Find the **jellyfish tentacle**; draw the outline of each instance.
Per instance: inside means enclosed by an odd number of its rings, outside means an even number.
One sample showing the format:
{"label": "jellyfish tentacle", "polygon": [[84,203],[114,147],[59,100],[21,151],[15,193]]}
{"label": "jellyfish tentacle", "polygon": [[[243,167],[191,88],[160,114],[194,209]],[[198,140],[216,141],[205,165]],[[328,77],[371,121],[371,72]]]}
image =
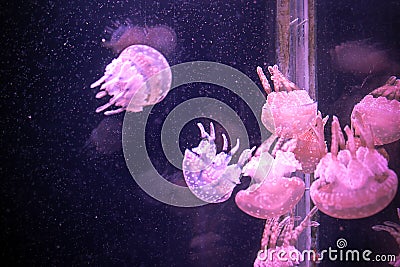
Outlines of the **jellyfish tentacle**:
{"label": "jellyfish tentacle", "polygon": [[267,248],[270,247],[270,239],[272,232],[273,226],[276,222],[279,219],[274,217],[275,218],[270,218],[265,221],[265,224],[263,233],[261,241],[261,246],[262,248],[267,247]]}
{"label": "jellyfish tentacle", "polygon": [[400,236],[400,225],[396,223],[394,223],[390,221],[385,221],[384,224],[388,226],[392,227],[396,230],[398,235]]}
{"label": "jellyfish tentacle", "polygon": [[238,138],[236,141],[236,145],[232,148],[231,149],[229,153],[227,153],[231,156],[235,154],[239,148],[240,144],[240,142]]}
{"label": "jellyfish tentacle", "polygon": [[97,87],[105,81],[105,80],[109,77],[105,75],[103,76],[98,80],[90,85],[90,88],[93,88]]}
{"label": "jellyfish tentacle", "polygon": [[118,109],[107,111],[103,114],[107,116],[117,114],[122,112],[126,109],[122,108],[118,108]]}
{"label": "jellyfish tentacle", "polygon": [[210,124],[210,136],[211,140],[215,140],[216,136],[215,135],[215,130],[214,125],[211,121]]}
{"label": "jellyfish tentacle", "polygon": [[356,156],[356,150],[354,138],[353,132],[349,126],[347,124],[344,129],[344,130],[346,134],[348,139],[347,142],[348,150],[350,151],[351,155],[355,160]]}
{"label": "jellyfish tentacle", "polygon": [[[387,232],[394,238],[398,245],[400,251],[400,225],[396,223],[388,221],[386,221],[385,220],[384,225],[376,225],[372,227],[373,230],[378,231],[383,231]],[[400,266],[400,252],[396,257],[394,261],[390,262],[391,265],[396,266]],[[398,207],[397,212],[397,214],[400,221],[400,210]]]}
{"label": "jellyfish tentacle", "polygon": [[282,221],[279,222],[279,217],[276,221],[274,229],[274,232],[271,237],[271,242],[274,246],[279,244],[279,237],[283,235],[282,234],[284,231],[284,229],[288,222],[289,217],[285,217]]}
{"label": "jellyfish tentacle", "polygon": [[254,146],[253,148],[249,149],[245,149],[241,154],[237,163],[238,166],[242,168],[250,159],[256,147]]}
{"label": "jellyfish tentacle", "polygon": [[205,138],[210,139],[208,134],[205,130],[204,125],[203,127],[202,123],[197,123],[197,125],[200,130],[200,132],[201,138]]}
{"label": "jellyfish tentacle", "polygon": [[326,116],[323,120],[321,112],[318,111],[318,114],[316,120],[315,125],[311,125],[311,127],[316,137],[318,144],[320,153],[326,154],[327,152],[326,144],[325,143],[324,130],[324,126],[329,117],[330,116]]}
{"label": "jellyfish tentacle", "polygon": [[[276,251],[283,252],[287,255],[294,255],[291,253],[296,253],[301,254],[294,245],[297,241],[299,235],[309,223],[309,219],[315,214],[317,208],[313,208],[307,215],[298,227],[294,228],[294,223],[295,219],[293,211],[287,216],[280,220],[279,217],[270,218],[266,220],[265,226],[261,242],[261,247],[264,255],[269,255]],[[257,257],[253,265],[258,267],[273,266],[298,266],[299,261],[290,257],[284,264],[278,257]],[[319,225],[315,224],[313,225],[317,226]]]}
{"label": "jellyfish tentacle", "polygon": [[262,86],[264,90],[267,94],[267,95],[271,93],[272,91],[271,87],[261,67],[258,66],[257,69],[257,73],[261,82]]}
{"label": "jellyfish tentacle", "polygon": [[95,97],[95,98],[99,99],[102,98],[108,94],[106,91],[101,91],[97,93]]}
{"label": "jellyfish tentacle", "polygon": [[311,222],[311,217],[314,216],[318,209],[315,205],[303,220],[294,230],[293,237],[292,235],[292,240],[297,240],[299,236],[304,230],[306,227],[311,226],[315,227],[319,225],[319,224],[312,221]]}
{"label": "jellyfish tentacle", "polygon": [[223,151],[227,151],[228,147],[228,141],[226,136],[223,132],[222,134],[223,141],[223,145],[222,149]]}
{"label": "jellyfish tentacle", "polygon": [[274,88],[276,92],[287,90],[288,92],[296,90],[300,90],[301,89],[297,87],[296,84],[288,80],[279,70],[277,65],[272,66],[274,67],[269,66],[268,69],[271,75],[271,79],[273,80],[274,84]]}

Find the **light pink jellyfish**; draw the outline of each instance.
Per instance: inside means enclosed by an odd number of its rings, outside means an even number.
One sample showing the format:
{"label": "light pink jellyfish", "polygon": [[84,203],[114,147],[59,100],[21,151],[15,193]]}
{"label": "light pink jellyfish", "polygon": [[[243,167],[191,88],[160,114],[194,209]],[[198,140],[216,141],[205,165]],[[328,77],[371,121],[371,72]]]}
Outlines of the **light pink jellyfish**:
{"label": "light pink jellyfish", "polygon": [[104,40],[104,46],[111,48],[114,52],[118,53],[128,47],[132,45],[146,45],[151,47],[155,49],[165,55],[167,55],[174,51],[176,46],[177,38],[175,31],[171,28],[165,25],[160,25],[148,27],[141,27],[133,24],[130,19],[126,19],[124,23],[120,23],[119,21],[114,22],[114,27],[106,27],[106,31],[111,34],[111,38],[108,42]]}
{"label": "light pink jellyfish", "polygon": [[363,117],[363,120],[370,125],[373,132],[375,145],[387,144],[396,141],[400,139],[400,80],[393,76],[383,86],[378,88],[362,99],[353,109],[352,116],[352,121],[356,113],[360,113]]}
{"label": "light pink jellyfish", "polygon": [[317,112],[317,103],[311,99],[305,90],[300,90],[294,83],[289,81],[278,69],[276,65],[272,67],[268,67],[274,86],[274,93],[265,75],[260,67],[256,68],[263,87],[268,95],[266,103],[263,108],[261,118],[264,125],[267,129],[279,138],[296,138],[297,142],[296,147],[293,151],[297,160],[299,160],[302,166],[302,171],[306,173],[310,173],[314,172],[316,166],[319,161],[326,152],[326,147],[324,141],[323,128],[328,118],[322,119],[321,113]]}
{"label": "light pink jellyfish", "polygon": [[215,132],[213,123],[210,123],[210,135],[206,132],[202,123],[197,123],[203,139],[197,147],[185,151],[182,167],[186,183],[193,194],[198,198],[206,202],[213,203],[223,202],[229,199],[235,186],[240,183],[240,179],[242,172],[242,168],[249,159],[254,149],[245,149],[241,154],[237,163],[229,165],[232,155],[239,149],[239,138],[237,144],[227,153],[228,141],[225,135],[222,134],[224,142],[222,152],[217,154],[215,142]]}
{"label": "light pink jellyfish", "polygon": [[276,65],[272,67],[270,65],[268,69],[271,75],[273,82],[275,92],[272,92],[270,85],[265,75],[260,67],[257,67],[257,72],[262,83],[264,89],[268,95],[266,103],[262,110],[262,121],[265,127],[271,132],[280,137],[290,138],[294,138],[308,131],[312,122],[314,122],[317,115],[317,103],[311,99],[307,92],[304,90],[300,90],[294,83],[289,81],[279,70]]}
{"label": "light pink jellyfish", "polygon": [[396,193],[398,182],[396,174],[388,168],[387,160],[374,148],[373,136],[370,127],[363,122],[361,116],[357,116],[353,122],[354,126],[361,136],[361,145],[357,150],[355,143],[352,129],[346,126],[345,130],[347,137],[347,148],[345,147],[343,135],[341,131],[338,119],[334,116],[332,126],[332,135],[331,152],[326,154],[321,160],[316,169],[315,174],[318,179],[313,182],[310,189],[310,194],[313,201],[318,208],[327,215],[337,218],[346,219],[353,219],[362,218],[374,215],[386,207],[393,199]]}
{"label": "light pink jellyfish", "polygon": [[259,150],[266,150],[262,145],[256,153],[246,165],[243,169],[243,174],[252,177],[252,183],[246,190],[242,190],[237,193],[235,199],[237,206],[246,213],[254,217],[264,219],[285,214],[291,210],[298,202],[304,193],[305,187],[303,180],[297,177],[290,177],[290,173],[301,169],[301,164],[296,160],[294,155],[291,151],[295,145],[295,140],[293,140],[282,146],[282,150],[276,150],[275,159],[266,151],[258,153]]}
{"label": "light pink jellyfish", "polygon": [[91,85],[91,89],[101,85],[100,92],[97,93],[96,98],[101,98],[108,95],[112,96],[107,103],[97,108],[95,112],[100,112],[104,111],[110,107],[115,106],[119,108],[110,111],[106,111],[104,115],[111,115],[125,111],[136,112],[142,111],[144,106],[153,105],[164,99],[171,87],[172,77],[171,71],[168,63],[162,54],[150,47],[145,45],[133,45],[123,50],[119,57],[115,59],[107,66],[103,77]]}
{"label": "light pink jellyfish", "polygon": [[[279,221],[279,217],[270,218],[266,221],[261,242],[261,249],[257,254],[253,267],[283,267],[298,266],[302,260],[311,260],[309,259],[303,259],[303,255],[295,246],[299,236],[306,227],[310,226],[315,227],[319,226],[319,223],[315,221],[310,221],[311,217],[316,213],[318,207],[314,207],[297,227],[294,227],[295,218],[292,214]],[[309,255],[310,258],[314,259],[318,257],[314,251],[311,251]]]}

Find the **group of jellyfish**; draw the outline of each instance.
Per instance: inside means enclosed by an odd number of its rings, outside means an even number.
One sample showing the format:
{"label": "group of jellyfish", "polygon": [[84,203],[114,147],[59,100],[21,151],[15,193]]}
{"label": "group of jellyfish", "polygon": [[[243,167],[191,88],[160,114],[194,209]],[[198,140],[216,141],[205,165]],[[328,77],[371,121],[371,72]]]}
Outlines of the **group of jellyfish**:
{"label": "group of jellyfish", "polygon": [[[383,210],[394,199],[399,181],[395,172],[389,169],[387,155],[375,147],[400,140],[400,80],[393,76],[383,85],[370,93],[355,106],[351,115],[351,126],[345,126],[343,130],[337,117],[333,116],[331,127],[331,144],[329,153],[325,142],[324,129],[328,117],[323,118],[317,108],[317,104],[308,94],[286,78],[275,65],[267,68],[273,82],[271,86],[262,68],[257,67],[257,72],[267,96],[265,104],[262,108],[261,121],[268,131],[273,134],[257,148],[245,149],[241,154],[237,163],[230,164],[232,157],[239,148],[239,141],[228,151],[228,138],[222,133],[223,144],[222,151],[218,153],[215,142],[216,137],[213,122],[209,126],[208,132],[202,124],[198,123],[201,140],[198,146],[185,151],[182,167],[183,173],[187,186],[196,197],[208,203],[219,203],[228,200],[242,176],[250,176],[252,180],[248,188],[237,193],[235,199],[237,206],[248,215],[266,220],[264,235],[261,243],[267,250],[276,248],[293,250],[296,239],[306,226],[318,226],[317,222],[310,222],[311,216],[318,210],[334,218],[353,219],[369,217]],[[106,68],[103,76],[90,87],[101,87],[95,98],[111,96],[107,103],[97,108],[96,112],[105,112],[105,116],[123,112],[140,112],[144,106],[154,105],[164,99],[171,87],[172,74],[168,63],[161,51],[165,54],[176,43],[176,36],[172,29],[162,26],[142,28],[132,25],[128,23],[106,44],[113,47],[116,52],[123,51]],[[304,194],[305,184],[302,178],[294,175],[297,170],[306,173],[314,173],[315,179],[310,188],[310,196],[315,206],[298,226],[294,228],[293,210]],[[386,221],[384,225],[378,225],[373,229],[387,231],[395,237],[400,246],[400,225]],[[254,266],[278,266],[276,262],[267,258],[257,257]],[[154,37],[164,35],[163,41],[156,42]],[[296,266],[297,262],[287,262],[285,266]],[[393,265],[400,266],[399,256]],[[118,109],[106,110],[114,105]]]}

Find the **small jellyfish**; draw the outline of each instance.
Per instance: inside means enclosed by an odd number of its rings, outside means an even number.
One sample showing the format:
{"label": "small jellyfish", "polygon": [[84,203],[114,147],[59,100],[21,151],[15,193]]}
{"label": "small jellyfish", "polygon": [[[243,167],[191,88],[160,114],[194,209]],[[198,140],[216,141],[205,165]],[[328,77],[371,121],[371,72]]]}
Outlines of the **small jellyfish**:
{"label": "small jellyfish", "polygon": [[394,76],[391,76],[384,85],[376,89],[362,99],[359,103],[354,106],[352,113],[352,122],[354,123],[355,118],[358,114],[362,116],[364,121],[366,121],[371,127],[373,134],[375,145],[382,145],[394,142],[400,139],[400,79],[398,79]]}
{"label": "small jellyfish", "polygon": [[360,40],[356,41],[348,41],[336,46],[330,52],[332,62],[334,67],[342,72],[349,72],[355,74],[361,74],[368,75],[380,73],[395,73],[399,71],[400,66],[392,58],[389,51],[384,49],[379,48],[379,44],[371,44],[364,40]]}
{"label": "small jellyfish", "polygon": [[261,118],[263,124],[270,132],[275,134],[280,137],[291,138],[295,138],[305,133],[311,128],[310,125],[315,119],[317,115],[317,102],[310,98],[309,94],[306,91],[299,88],[294,83],[290,81],[281,73],[276,64],[273,67],[269,66],[268,69],[271,75],[273,82],[275,91],[272,91],[271,87],[261,67],[256,68],[263,87],[268,96],[265,105],[263,106]]}
{"label": "small jellyfish", "polygon": [[188,187],[197,198],[209,203],[218,203],[223,202],[229,199],[235,186],[240,183],[240,179],[243,167],[250,157],[252,152],[256,148],[250,149],[245,149],[241,154],[237,163],[229,165],[231,159],[233,155],[239,148],[239,139],[237,139],[237,144],[227,153],[228,146],[228,138],[222,133],[223,141],[223,151],[217,154],[215,142],[215,132],[213,123],[210,123],[210,133],[208,134],[201,123],[198,123],[202,139],[197,147],[186,150],[182,164],[184,177]]}
{"label": "small jellyfish", "polygon": [[175,31],[171,28],[165,25],[160,25],[149,27],[142,27],[133,25],[131,19],[126,19],[123,24],[118,21],[114,22],[115,28],[109,27],[106,28],[106,31],[111,34],[111,39],[108,41],[104,41],[104,46],[110,48],[117,53],[132,45],[146,45],[150,46],[159,51],[165,55],[167,55],[174,51],[176,44],[177,37]]}
{"label": "small jellyfish", "polygon": [[113,117],[105,117],[99,124],[91,133],[90,138],[86,142],[82,150],[85,150],[91,147],[94,147],[98,153],[106,155],[112,154],[118,151],[122,148],[122,122],[120,119]]}
{"label": "small jellyfish", "polygon": [[[107,95],[113,96],[109,102],[97,108],[95,112],[99,112],[105,111],[106,115],[116,114],[126,110],[132,112],[138,112],[142,111],[144,106],[153,105],[164,99],[170,89],[172,80],[172,74],[168,63],[162,54],[150,47],[145,45],[132,45],[122,51],[118,58],[114,59],[110,64],[106,66],[104,76],[90,86],[94,88],[101,85],[100,92],[97,93],[96,98],[101,98]],[[121,108],[109,111],[104,110],[114,105]]]}

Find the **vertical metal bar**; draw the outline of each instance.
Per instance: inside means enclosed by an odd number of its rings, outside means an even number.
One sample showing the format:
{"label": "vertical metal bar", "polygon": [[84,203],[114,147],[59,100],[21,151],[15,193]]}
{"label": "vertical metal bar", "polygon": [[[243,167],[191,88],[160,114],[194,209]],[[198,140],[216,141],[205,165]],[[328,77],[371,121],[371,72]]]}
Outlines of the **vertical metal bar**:
{"label": "vertical metal bar", "polygon": [[[284,75],[294,82],[301,88],[305,89],[309,93],[310,97],[316,100],[316,73],[315,68],[316,64],[315,51],[315,0],[278,0],[277,3],[277,62]],[[311,182],[311,175],[302,173],[297,174],[304,177],[307,190],[296,208],[297,215],[303,218],[307,215],[311,208],[309,190]],[[311,249],[311,230],[309,226],[300,236],[298,241],[297,248],[301,251]],[[299,265],[310,267],[310,262],[306,260]]]}
{"label": "vertical metal bar", "polygon": [[289,73],[289,48],[290,40],[289,42],[290,34],[290,0],[277,0],[277,12],[276,23],[277,29],[276,48],[277,64],[282,72],[287,78]]}

